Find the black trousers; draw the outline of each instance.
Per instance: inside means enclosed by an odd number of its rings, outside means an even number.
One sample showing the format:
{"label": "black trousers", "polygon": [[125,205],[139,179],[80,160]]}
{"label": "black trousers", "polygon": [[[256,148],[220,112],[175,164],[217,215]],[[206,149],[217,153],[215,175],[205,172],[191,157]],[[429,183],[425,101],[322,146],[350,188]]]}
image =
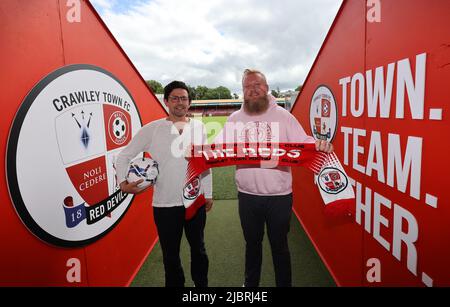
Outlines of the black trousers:
{"label": "black trousers", "polygon": [[154,219],[156,224],[163,255],[163,260],[165,271],[165,283],[166,287],[184,287],[185,279],[180,257],[180,246],[183,233],[183,228],[190,246],[191,258],[191,276],[196,287],[208,287],[208,280],[207,276],[209,263],[204,242],[204,230],[206,222],[206,215],[205,206],[201,207],[194,218],[188,221],[185,220],[185,209],[183,205],[175,207],[163,208],[153,207]]}
{"label": "black trousers", "polygon": [[245,262],[245,287],[255,287],[259,286],[261,272],[262,258],[262,244],[265,225],[267,225],[267,231],[271,249],[277,287],[289,287],[292,285],[291,278],[291,263],[287,235],[290,229],[290,223],[292,212],[292,194],[277,196],[259,196],[238,192],[240,221],[246,243]]}

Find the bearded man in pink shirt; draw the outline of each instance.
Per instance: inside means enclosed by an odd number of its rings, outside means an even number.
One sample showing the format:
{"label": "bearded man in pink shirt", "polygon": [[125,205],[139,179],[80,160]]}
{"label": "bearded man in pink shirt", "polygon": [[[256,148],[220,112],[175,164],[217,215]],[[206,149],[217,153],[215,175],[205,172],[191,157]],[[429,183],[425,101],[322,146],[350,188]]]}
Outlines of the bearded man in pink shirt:
{"label": "bearded man in pink shirt", "polygon": [[[238,191],[239,213],[242,229],[246,243],[245,264],[245,287],[258,287],[260,280],[262,257],[262,245],[265,224],[267,226],[267,232],[271,247],[277,287],[288,287],[292,286],[291,277],[291,263],[287,235],[289,231],[292,211],[292,179],[290,167],[274,166],[260,166],[241,165],[237,166],[235,179]],[[270,143],[274,144],[286,142],[297,143],[316,143],[316,149],[328,153],[333,152],[333,146],[328,141],[317,141],[312,137],[307,135],[302,127],[293,115],[282,107],[278,106],[274,97],[268,93],[269,89],[266,78],[262,72],[248,69],[244,71],[242,80],[244,99],[241,109],[230,115],[221,133],[216,139],[216,143]]]}

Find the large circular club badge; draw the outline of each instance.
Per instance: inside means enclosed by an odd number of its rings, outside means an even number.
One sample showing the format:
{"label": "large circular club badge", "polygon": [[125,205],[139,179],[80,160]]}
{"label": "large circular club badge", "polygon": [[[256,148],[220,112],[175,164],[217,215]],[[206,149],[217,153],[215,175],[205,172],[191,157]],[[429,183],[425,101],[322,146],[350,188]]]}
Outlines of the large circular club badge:
{"label": "large circular club badge", "polygon": [[325,140],[331,142],[334,138],[336,132],[337,126],[337,110],[336,101],[333,94],[329,88],[324,85],[320,85],[315,91],[311,100],[310,109],[310,124],[311,130],[313,135],[316,140]]}
{"label": "large circular club badge", "polygon": [[80,64],[63,67],[51,73],[38,83],[25,98],[16,115],[9,136],[6,161],[8,185],[12,201],[19,216],[28,229],[35,235],[46,242],[57,246],[72,247],[82,246],[93,242],[108,233],[122,218],[131,204],[133,197],[121,192],[117,185],[114,166],[115,158],[122,148],[129,143],[132,137],[142,126],[139,113],[129,92],[119,80],[106,70],[92,65]]}

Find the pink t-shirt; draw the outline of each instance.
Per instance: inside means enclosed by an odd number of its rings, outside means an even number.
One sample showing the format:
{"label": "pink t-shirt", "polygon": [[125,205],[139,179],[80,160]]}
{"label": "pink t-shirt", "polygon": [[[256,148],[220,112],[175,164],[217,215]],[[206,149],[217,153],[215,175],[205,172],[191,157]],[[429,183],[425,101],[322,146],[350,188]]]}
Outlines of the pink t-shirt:
{"label": "pink t-shirt", "polygon": [[[225,143],[260,142],[275,143],[279,142],[304,143],[314,143],[315,141],[313,137],[307,135],[302,127],[294,116],[288,111],[277,105],[274,97],[269,95],[270,100],[268,109],[265,113],[258,115],[249,115],[245,112],[243,107],[229,116],[223,130],[215,139],[215,143]],[[285,167],[265,168],[249,166],[237,166],[236,173],[236,182],[238,190],[245,193],[257,195],[285,195],[292,192],[292,182],[291,167]]]}

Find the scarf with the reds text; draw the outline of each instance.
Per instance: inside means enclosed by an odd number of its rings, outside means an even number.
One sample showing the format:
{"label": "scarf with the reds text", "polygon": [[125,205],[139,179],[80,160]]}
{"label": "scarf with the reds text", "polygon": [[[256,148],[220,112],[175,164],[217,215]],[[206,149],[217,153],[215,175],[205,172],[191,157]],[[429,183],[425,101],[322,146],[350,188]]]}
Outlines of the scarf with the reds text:
{"label": "scarf with the reds text", "polygon": [[226,144],[215,144],[195,145],[191,147],[186,178],[186,182],[183,192],[183,203],[186,209],[185,218],[188,220],[195,216],[198,209],[205,204],[205,199],[202,193],[200,175],[209,168],[236,165],[259,165],[265,168],[273,168],[279,166],[302,166],[312,170],[315,175],[315,180],[325,205],[325,214],[329,216],[353,215],[355,206],[354,193],[348,177],[334,152],[329,154],[315,150],[315,143],[240,143],[236,144],[228,143]]}

